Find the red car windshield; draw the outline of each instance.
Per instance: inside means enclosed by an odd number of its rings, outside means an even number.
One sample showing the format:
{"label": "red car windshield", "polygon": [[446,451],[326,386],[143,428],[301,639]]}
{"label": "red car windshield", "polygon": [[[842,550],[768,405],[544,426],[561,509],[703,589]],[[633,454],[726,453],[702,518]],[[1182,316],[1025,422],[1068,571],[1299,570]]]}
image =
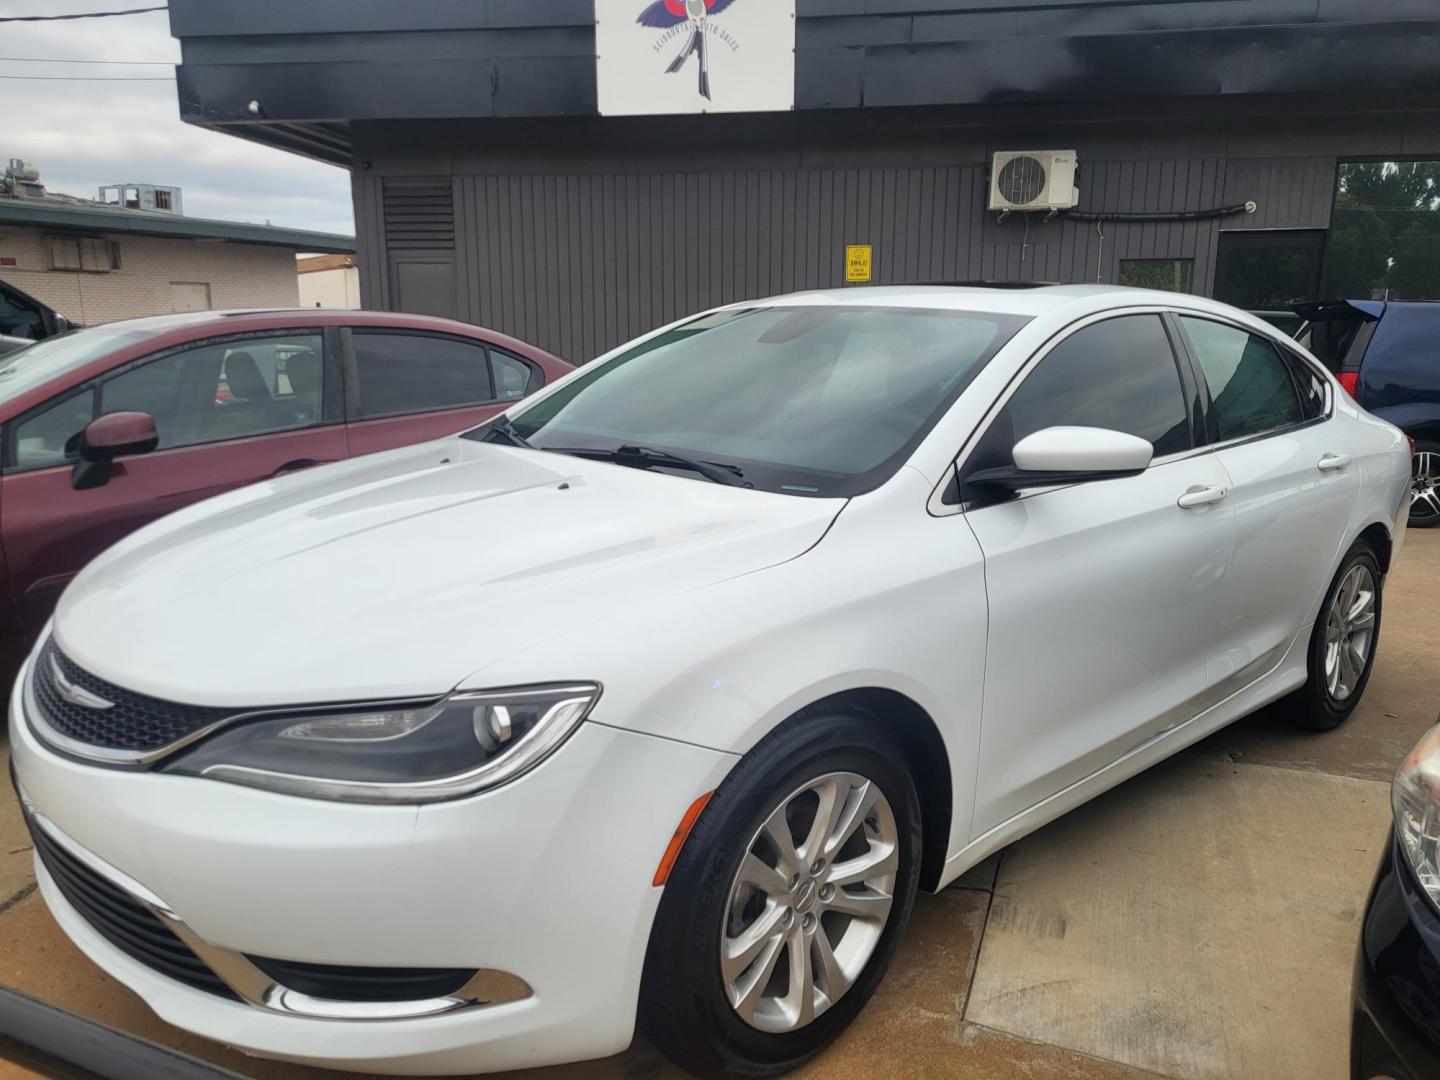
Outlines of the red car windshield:
{"label": "red car windshield", "polygon": [[53,337],[0,357],[0,407],[27,392],[83,366],[117,348],[147,338],[148,332],[126,327],[124,322],[110,325],[73,331]]}

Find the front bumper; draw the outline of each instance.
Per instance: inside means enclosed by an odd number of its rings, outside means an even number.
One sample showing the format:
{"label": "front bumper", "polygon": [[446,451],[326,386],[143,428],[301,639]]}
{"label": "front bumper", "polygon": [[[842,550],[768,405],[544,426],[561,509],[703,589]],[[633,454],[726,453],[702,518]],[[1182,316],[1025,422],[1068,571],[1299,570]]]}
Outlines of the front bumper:
{"label": "front bumper", "polygon": [[1354,975],[1351,1052],[1351,1080],[1392,1077],[1396,1080],[1427,1080],[1440,1075],[1440,918],[1423,895],[1392,834],[1365,909]]}
{"label": "front bumper", "polygon": [[213,781],[82,765],[44,749],[20,717],[18,693],[11,700],[11,745],[17,781],[37,814],[74,848],[169,910],[202,948],[317,964],[481,969],[519,977],[531,992],[516,1000],[434,1010],[434,1015],[399,1019],[324,1019],[218,996],[168,977],[114,946],[67,900],[37,857],[40,889],[60,925],[85,953],[176,1026],[266,1056],[349,1069],[415,1074],[453,1074],[555,1064],[619,1052],[631,1041],[644,954],[659,893],[650,880],[676,824],[695,796],[716,786],[736,759],[731,755],[587,722],[543,765],[509,785],[471,798],[420,807],[359,806],[288,797]]}

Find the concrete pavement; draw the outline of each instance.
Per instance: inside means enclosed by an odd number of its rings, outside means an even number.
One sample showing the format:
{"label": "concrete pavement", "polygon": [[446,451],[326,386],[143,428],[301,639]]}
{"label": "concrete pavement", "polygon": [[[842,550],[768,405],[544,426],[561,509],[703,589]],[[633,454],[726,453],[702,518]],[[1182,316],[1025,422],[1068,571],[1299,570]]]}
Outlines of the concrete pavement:
{"label": "concrete pavement", "polygon": [[[1271,709],[1249,718],[1018,842],[938,896],[922,896],[887,980],[859,1019],[834,1047],[799,1074],[807,1079],[888,1076],[1043,1080],[1192,1080],[1347,1076],[1349,975],[1361,909],[1388,823],[1388,781],[1398,761],[1440,712],[1440,641],[1433,629],[1440,606],[1440,531],[1412,531],[1387,585],[1379,656],[1365,698],[1346,726],[1323,735],[1298,732]],[[313,1080],[334,1074],[251,1059],[164,1025],[134,996],[89,964],[58,931],[33,889],[29,848],[11,798],[0,801],[0,982],[259,1078]],[[617,1059],[522,1074],[527,1080],[651,1080],[681,1074],[639,1044]]]}

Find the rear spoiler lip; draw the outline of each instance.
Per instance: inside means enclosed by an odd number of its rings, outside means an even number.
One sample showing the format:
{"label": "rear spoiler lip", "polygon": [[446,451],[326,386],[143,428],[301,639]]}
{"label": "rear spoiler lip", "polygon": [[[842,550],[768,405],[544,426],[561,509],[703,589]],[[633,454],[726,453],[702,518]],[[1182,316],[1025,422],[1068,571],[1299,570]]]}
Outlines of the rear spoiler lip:
{"label": "rear spoiler lip", "polygon": [[1344,299],[1296,303],[1289,309],[1309,322],[1324,321],[1340,318],[1358,318],[1368,321],[1375,321],[1381,318],[1385,310],[1386,302],[1373,300]]}

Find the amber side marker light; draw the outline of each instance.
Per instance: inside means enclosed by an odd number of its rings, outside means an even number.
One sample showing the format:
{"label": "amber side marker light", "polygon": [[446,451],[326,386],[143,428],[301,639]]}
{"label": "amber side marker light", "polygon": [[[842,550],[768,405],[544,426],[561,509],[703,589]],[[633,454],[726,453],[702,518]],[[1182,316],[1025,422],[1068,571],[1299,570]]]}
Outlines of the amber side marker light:
{"label": "amber side marker light", "polygon": [[652,885],[657,887],[665,885],[685,842],[699,817],[714,794],[714,789],[697,797],[685,812],[666,849],[652,880]]}

